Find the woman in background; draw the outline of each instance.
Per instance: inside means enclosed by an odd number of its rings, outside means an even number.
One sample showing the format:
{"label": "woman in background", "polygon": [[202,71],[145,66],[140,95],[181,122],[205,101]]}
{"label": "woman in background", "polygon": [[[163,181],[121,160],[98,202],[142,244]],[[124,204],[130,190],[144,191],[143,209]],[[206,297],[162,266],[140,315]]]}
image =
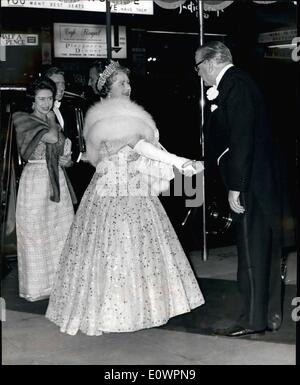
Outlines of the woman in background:
{"label": "woman in background", "polygon": [[47,78],[39,78],[28,88],[28,94],[32,101],[32,113],[18,112],[14,113],[13,118],[16,129],[18,150],[22,158],[27,162],[22,172],[20,180],[17,199],[16,218],[18,261],[19,283],[19,295],[29,301],[36,301],[49,297],[60,255],[74,216],[72,198],[75,203],[75,196],[67,178],[64,168],[71,164],[71,142],[63,136],[60,125],[56,122],[54,113],[52,109],[56,90],[55,83]]}

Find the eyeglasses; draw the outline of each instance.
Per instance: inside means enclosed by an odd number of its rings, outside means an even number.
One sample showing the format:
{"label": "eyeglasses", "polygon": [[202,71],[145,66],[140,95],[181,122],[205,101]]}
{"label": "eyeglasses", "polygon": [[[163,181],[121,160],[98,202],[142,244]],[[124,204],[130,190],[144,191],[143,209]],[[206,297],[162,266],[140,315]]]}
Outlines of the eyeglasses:
{"label": "eyeglasses", "polygon": [[199,69],[198,68],[200,65],[201,64],[207,59],[203,59],[201,60],[197,63],[196,64],[194,67],[194,69],[197,73]]}

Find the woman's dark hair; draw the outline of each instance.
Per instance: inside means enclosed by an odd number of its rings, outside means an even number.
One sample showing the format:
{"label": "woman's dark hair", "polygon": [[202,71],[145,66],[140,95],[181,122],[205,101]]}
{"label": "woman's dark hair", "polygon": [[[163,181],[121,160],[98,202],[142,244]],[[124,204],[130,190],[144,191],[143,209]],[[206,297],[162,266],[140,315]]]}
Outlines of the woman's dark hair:
{"label": "woman's dark hair", "polygon": [[56,93],[56,85],[54,81],[53,82],[50,78],[43,76],[45,77],[40,77],[36,79],[28,86],[27,91],[27,95],[33,102],[36,95],[39,90],[49,90],[52,92],[53,98],[55,97]]}
{"label": "woman's dark hair", "polygon": [[99,92],[100,93],[100,97],[105,98],[106,98],[108,94],[110,91],[111,87],[114,82],[116,75],[121,72],[121,73],[125,73],[128,76],[130,76],[130,70],[126,67],[120,65],[117,70],[112,73],[112,75],[107,78],[106,81],[103,86]]}

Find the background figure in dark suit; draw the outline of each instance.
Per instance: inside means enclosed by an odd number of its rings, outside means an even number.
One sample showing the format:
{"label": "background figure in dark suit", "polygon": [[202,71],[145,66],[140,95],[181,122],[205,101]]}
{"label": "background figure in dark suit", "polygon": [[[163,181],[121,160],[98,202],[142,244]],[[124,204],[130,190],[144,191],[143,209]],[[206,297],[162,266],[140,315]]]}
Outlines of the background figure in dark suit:
{"label": "background figure in dark suit", "polygon": [[234,337],[271,330],[277,330],[282,323],[281,296],[281,264],[283,232],[282,227],[282,199],[278,159],[271,137],[262,96],[254,81],[243,71],[233,66],[231,52],[223,43],[215,41],[205,44],[197,49],[195,57],[197,74],[201,76],[206,86],[213,86],[207,90],[208,112],[205,122],[204,132],[205,140],[205,170],[208,179],[218,168],[228,193],[229,204],[235,218],[238,255],[238,264],[237,281],[242,300],[242,312],[236,323],[228,328],[215,330],[216,334]]}
{"label": "background figure in dark suit", "polygon": [[65,89],[65,85],[64,72],[58,68],[56,67],[51,67],[45,72],[45,76],[49,78],[53,81],[55,82],[57,91],[56,94],[53,109],[55,113],[56,117],[64,131],[65,131],[64,122],[64,120],[60,111],[61,103],[64,95]]}
{"label": "background figure in dark suit", "polygon": [[64,135],[70,139],[72,143],[72,156],[73,166],[68,169],[67,172],[75,191],[79,205],[82,196],[88,185],[95,170],[92,166],[85,162],[80,161],[80,156],[79,135],[77,127],[78,123],[75,111],[75,108],[82,110],[83,115],[86,111],[87,106],[86,106],[83,97],[80,106],[74,97],[66,97],[65,88],[65,78],[64,73],[59,67],[51,67],[45,72],[45,76],[49,78],[55,82],[57,89],[53,110],[56,116],[57,120],[63,128]]}
{"label": "background figure in dark suit", "polygon": [[100,101],[100,93],[97,87],[97,83],[99,78],[99,76],[103,71],[105,67],[104,63],[100,61],[94,61],[90,67],[89,70],[89,76],[88,85],[87,89],[85,93],[85,97],[89,106],[93,105],[95,103]]}
{"label": "background figure in dark suit", "polygon": [[45,72],[45,76],[49,78],[56,83],[57,90],[53,110],[56,116],[57,120],[60,124],[64,131],[64,135],[68,137],[72,142],[72,161],[75,162],[77,161],[79,154],[79,150],[76,145],[77,141],[76,116],[74,112],[74,106],[66,100],[65,96],[65,79],[63,71],[57,67],[51,67]]}

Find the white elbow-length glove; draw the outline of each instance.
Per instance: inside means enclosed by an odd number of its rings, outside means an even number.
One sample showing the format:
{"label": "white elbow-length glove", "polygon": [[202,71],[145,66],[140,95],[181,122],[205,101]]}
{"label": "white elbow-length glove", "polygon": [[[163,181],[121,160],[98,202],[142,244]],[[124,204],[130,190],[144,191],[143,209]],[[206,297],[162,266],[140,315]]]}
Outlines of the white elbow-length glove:
{"label": "white elbow-length glove", "polygon": [[165,163],[174,166],[181,171],[186,175],[192,175],[195,173],[195,169],[192,165],[192,161],[186,158],[177,156],[166,151],[158,148],[142,139],[135,145],[134,150],[141,155],[145,156],[145,157]]}

